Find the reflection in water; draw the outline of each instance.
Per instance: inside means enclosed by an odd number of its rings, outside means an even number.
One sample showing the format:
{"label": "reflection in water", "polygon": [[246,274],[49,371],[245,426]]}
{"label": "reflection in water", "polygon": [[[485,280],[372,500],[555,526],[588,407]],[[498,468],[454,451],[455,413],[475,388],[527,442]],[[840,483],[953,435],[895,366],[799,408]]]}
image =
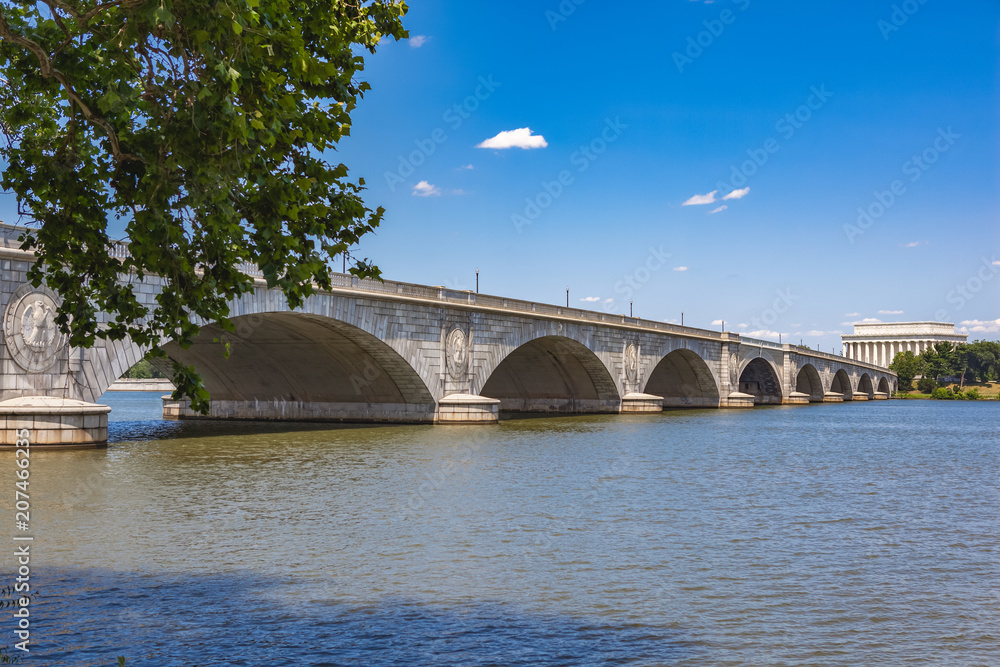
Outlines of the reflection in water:
{"label": "reflection in water", "polygon": [[[37,613],[38,651],[52,665],[109,665],[122,653],[131,665],[522,664],[887,664],[998,664],[998,456],[997,404],[901,402],[762,408],[749,411],[675,411],[653,416],[599,416],[513,420],[492,427],[430,426],[370,427],[266,423],[158,422],[158,396],[107,395],[114,408],[108,449],[35,453],[31,461],[37,580],[43,584]],[[0,480],[13,480],[13,458],[0,453]]]}

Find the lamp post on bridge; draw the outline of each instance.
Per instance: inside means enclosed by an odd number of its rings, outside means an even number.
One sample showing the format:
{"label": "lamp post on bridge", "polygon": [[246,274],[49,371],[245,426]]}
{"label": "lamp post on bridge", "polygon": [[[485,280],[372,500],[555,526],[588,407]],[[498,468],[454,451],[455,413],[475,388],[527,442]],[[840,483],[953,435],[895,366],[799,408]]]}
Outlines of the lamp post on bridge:
{"label": "lamp post on bridge", "polygon": [[566,307],[569,308],[569,286],[567,286],[566,289]]}
{"label": "lamp post on bridge", "polygon": [[476,292],[478,295],[479,291],[479,271],[478,266],[475,271],[476,279]]}

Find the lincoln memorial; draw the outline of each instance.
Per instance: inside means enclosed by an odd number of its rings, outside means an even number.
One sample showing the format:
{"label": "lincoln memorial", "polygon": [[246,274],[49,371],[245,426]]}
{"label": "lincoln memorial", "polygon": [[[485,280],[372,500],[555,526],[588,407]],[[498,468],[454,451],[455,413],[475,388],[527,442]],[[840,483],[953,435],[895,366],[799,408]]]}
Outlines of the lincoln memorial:
{"label": "lincoln memorial", "polygon": [[911,351],[916,355],[932,347],[934,343],[947,342],[956,344],[967,342],[967,335],[955,333],[954,323],[928,322],[895,322],[893,323],[854,323],[854,333],[842,335],[843,353],[847,358],[887,367],[898,352]]}

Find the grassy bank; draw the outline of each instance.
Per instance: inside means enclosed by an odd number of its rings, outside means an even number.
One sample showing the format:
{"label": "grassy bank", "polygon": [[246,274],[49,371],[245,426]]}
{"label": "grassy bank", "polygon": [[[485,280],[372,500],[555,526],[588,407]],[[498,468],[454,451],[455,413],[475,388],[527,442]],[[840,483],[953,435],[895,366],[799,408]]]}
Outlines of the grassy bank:
{"label": "grassy bank", "polygon": [[[1000,400],[1000,383],[996,382],[980,383],[966,382],[962,390],[965,394],[974,389],[979,396],[978,400]],[[898,392],[893,398],[905,399],[951,400],[949,399],[942,399],[929,393],[918,392],[912,385],[908,392]],[[947,392],[956,393],[959,389],[957,382],[943,387]]]}

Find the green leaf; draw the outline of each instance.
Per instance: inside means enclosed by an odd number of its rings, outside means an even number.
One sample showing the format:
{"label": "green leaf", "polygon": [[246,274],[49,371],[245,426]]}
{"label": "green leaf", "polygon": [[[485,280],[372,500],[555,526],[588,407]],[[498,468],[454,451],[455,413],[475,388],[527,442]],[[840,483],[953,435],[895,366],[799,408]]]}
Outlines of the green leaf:
{"label": "green leaf", "polygon": [[[362,182],[325,158],[345,133],[356,99],[365,91],[363,50],[375,49],[378,34],[403,38],[405,5],[391,0],[338,0],[317,4],[248,0],[246,4],[182,3],[159,0],[110,6],[85,24],[70,24],[73,40],[62,48],[66,35],[54,22],[45,3],[5,2],[2,16],[18,45],[0,37],[0,67],[9,84],[0,88],[0,125],[19,141],[0,143],[0,184],[37,225],[22,241],[39,255],[27,278],[36,285],[47,283],[62,296],[57,318],[74,346],[91,346],[105,339],[130,339],[163,362],[169,349],[178,393],[207,411],[209,392],[187,350],[201,331],[192,321],[226,322],[231,301],[256,288],[236,267],[248,262],[262,266],[269,284],[282,289],[289,304],[297,304],[319,284],[328,284],[333,255],[349,248],[380,224],[382,209],[365,203]],[[67,103],[63,85],[43,76],[34,50],[22,48],[24,39],[58,60],[60,69],[100,119],[91,122]],[[130,258],[110,256],[109,226],[125,222],[131,242]],[[137,289],[148,276],[157,276],[164,288],[152,304]],[[354,267],[361,276],[378,276],[378,269],[367,261]],[[125,269],[137,276],[130,284],[118,280]]]}

